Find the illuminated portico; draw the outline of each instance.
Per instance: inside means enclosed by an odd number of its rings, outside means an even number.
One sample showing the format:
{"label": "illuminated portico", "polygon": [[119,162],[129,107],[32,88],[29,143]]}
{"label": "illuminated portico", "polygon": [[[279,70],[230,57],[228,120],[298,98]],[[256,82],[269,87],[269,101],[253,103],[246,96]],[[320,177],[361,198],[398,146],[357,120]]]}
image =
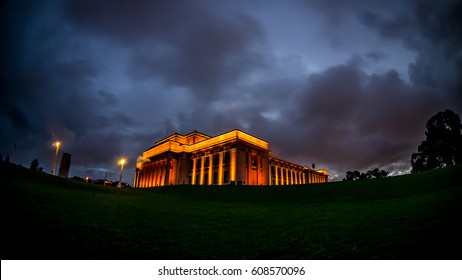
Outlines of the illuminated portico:
{"label": "illuminated portico", "polygon": [[195,131],[186,135],[174,134],[157,142],[150,148],[144,152],[137,162],[134,183],[135,187],[143,188],[170,185],[188,184],[193,185],[223,185],[227,184],[248,185],[288,185],[327,182],[327,172],[323,173],[274,157],[269,154],[268,142],[239,130],[233,130],[213,137]]}

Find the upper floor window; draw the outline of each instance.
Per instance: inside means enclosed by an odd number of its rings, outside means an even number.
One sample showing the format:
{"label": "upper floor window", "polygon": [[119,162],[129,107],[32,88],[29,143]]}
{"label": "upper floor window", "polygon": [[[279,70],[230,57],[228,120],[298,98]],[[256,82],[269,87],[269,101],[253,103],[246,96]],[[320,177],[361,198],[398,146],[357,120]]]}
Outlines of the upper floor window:
{"label": "upper floor window", "polygon": [[230,163],[230,152],[225,152],[224,157],[224,164],[226,164]]}
{"label": "upper floor window", "polygon": [[258,157],[256,154],[252,154],[251,161],[252,167],[257,167],[257,163]]}
{"label": "upper floor window", "polygon": [[220,155],[216,154],[213,156],[213,166],[218,166],[219,164],[219,156]]}

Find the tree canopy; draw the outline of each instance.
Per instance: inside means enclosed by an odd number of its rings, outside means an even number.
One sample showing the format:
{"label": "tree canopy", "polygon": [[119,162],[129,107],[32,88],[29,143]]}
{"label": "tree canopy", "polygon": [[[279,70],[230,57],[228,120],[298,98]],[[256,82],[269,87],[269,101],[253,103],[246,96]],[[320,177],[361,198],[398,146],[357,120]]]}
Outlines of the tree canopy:
{"label": "tree canopy", "polygon": [[32,160],[30,167],[31,170],[36,171],[40,171],[40,172],[44,169],[41,167],[39,167],[39,163],[38,159],[33,159],[35,160]]}
{"label": "tree canopy", "polygon": [[425,133],[426,138],[418,147],[418,152],[413,154],[411,158],[412,171],[413,173],[421,171],[429,170],[459,163],[462,163],[462,140],[461,131],[462,127],[459,115],[448,109],[443,112],[439,112],[428,120]]}
{"label": "tree canopy", "polygon": [[366,173],[362,173],[358,171],[347,171],[346,173],[346,177],[342,180],[345,181],[364,179],[381,178],[388,177],[389,173],[388,172],[384,170],[380,170],[376,168],[372,170],[368,170]]}

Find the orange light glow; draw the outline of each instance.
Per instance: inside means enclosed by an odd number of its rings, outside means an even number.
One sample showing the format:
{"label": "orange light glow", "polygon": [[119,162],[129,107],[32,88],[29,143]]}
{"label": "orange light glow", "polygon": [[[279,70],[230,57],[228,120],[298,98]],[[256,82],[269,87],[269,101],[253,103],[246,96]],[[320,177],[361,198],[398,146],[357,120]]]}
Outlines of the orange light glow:
{"label": "orange light glow", "polygon": [[117,188],[121,188],[122,186],[122,174],[124,165],[126,162],[126,160],[127,159],[123,158],[118,162],[121,167],[120,172],[119,181],[117,187]]}
{"label": "orange light glow", "polygon": [[53,167],[51,173],[53,175],[55,175],[55,170],[57,158],[59,149],[61,145],[61,142],[60,141],[56,141],[52,144],[53,147],[57,147],[56,148],[53,164]]}
{"label": "orange light glow", "polygon": [[329,175],[328,171],[324,169],[320,169],[318,170],[315,171],[324,175]]}
{"label": "orange light glow", "polygon": [[230,154],[231,159],[230,160],[230,181],[236,181],[236,149],[231,149]]}
{"label": "orange light glow", "polygon": [[184,141],[178,142],[174,141],[178,139],[179,135],[176,136],[176,138],[170,137],[166,139],[156,142],[160,144],[143,153],[143,158],[149,158],[167,151],[171,151],[176,153],[187,152],[193,152],[195,151],[235,140],[242,140],[249,143],[266,150],[268,149],[268,143],[251,135],[246,133],[239,130],[232,130],[232,131],[225,133],[209,139],[202,138],[200,142],[196,142],[193,144],[183,144]]}
{"label": "orange light glow", "polygon": [[[270,155],[268,142],[236,129],[213,137],[195,131],[186,135],[181,135],[177,133],[155,142],[154,146],[143,152],[136,162],[136,171],[134,183],[135,187],[148,187],[161,186],[169,184],[218,185],[233,183],[238,184],[261,185],[273,184],[278,185],[297,185],[309,183],[327,182],[327,170],[316,171],[311,169]],[[124,162],[118,162],[123,166]]]}

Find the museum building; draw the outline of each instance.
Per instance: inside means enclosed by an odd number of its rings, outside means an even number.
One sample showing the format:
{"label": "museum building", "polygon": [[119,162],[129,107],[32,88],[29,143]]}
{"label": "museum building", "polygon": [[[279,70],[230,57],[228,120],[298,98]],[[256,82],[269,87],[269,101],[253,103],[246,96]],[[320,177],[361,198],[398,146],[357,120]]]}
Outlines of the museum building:
{"label": "museum building", "polygon": [[300,184],[323,183],[328,182],[328,172],[324,170],[314,170],[270,155],[268,143],[261,139],[239,130],[234,130],[212,137],[196,131],[183,135],[176,133],[157,142],[140,156],[137,161],[134,182],[134,187],[141,188],[146,188],[159,186],[187,184],[192,185],[294,185]]}

